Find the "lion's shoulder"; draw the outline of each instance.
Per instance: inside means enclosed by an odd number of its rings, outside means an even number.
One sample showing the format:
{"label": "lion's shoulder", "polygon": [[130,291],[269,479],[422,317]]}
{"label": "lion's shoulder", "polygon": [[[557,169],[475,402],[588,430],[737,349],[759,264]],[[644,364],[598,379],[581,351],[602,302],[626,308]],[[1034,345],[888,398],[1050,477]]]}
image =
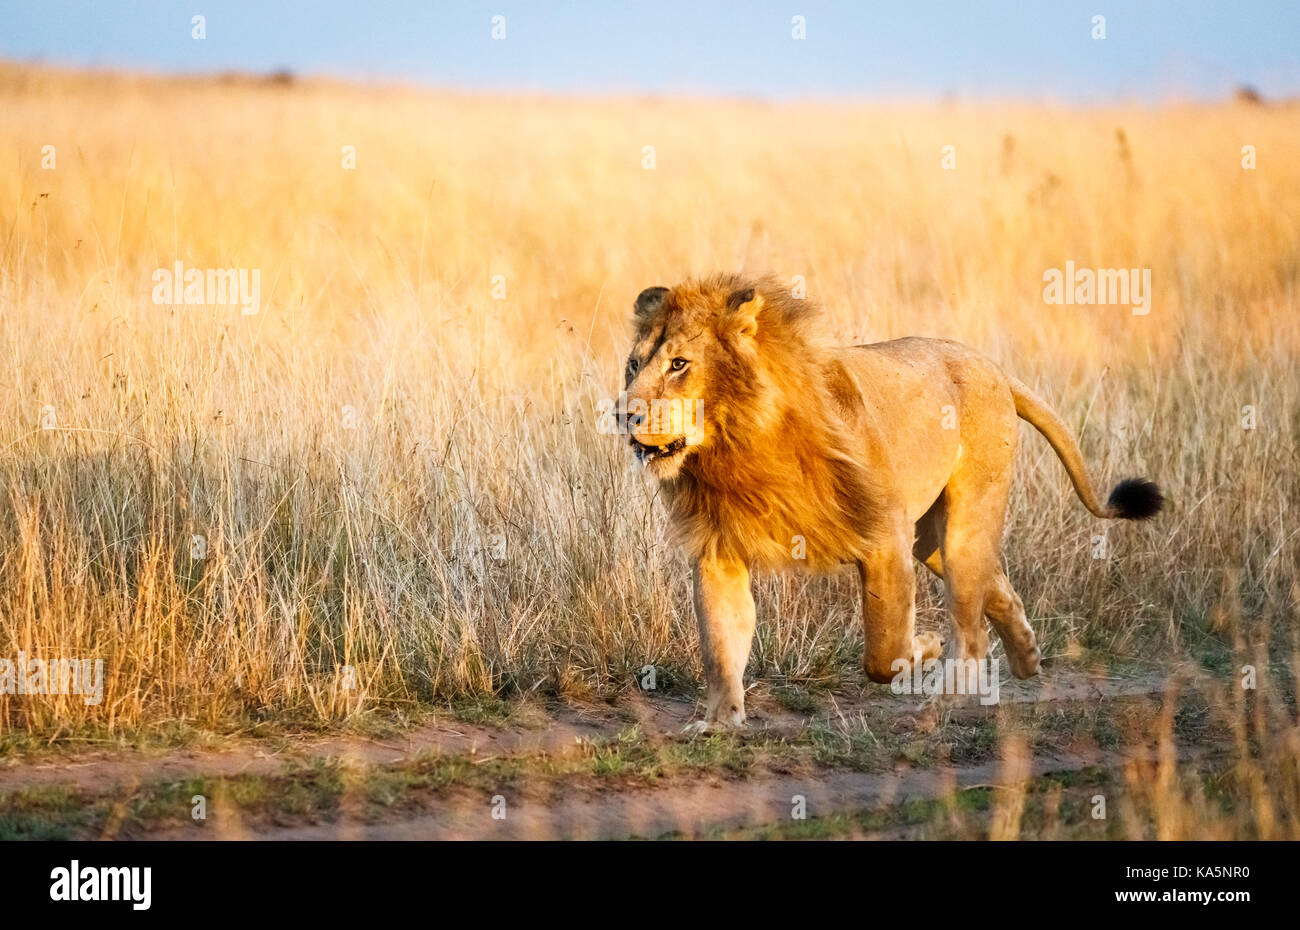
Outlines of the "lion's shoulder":
{"label": "lion's shoulder", "polygon": [[841,356],[835,355],[822,363],[822,376],[832,413],[834,413],[850,427],[857,427],[863,411],[863,396],[861,388],[855,376]]}

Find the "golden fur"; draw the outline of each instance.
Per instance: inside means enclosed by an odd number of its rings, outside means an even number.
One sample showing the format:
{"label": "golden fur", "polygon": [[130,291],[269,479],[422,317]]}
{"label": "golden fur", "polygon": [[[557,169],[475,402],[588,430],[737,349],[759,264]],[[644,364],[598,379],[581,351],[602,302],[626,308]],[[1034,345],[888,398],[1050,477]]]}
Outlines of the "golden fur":
{"label": "golden fur", "polygon": [[1160,493],[1147,481],[1119,484],[1105,508],[1098,501],[1074,441],[1057,416],[1026,387],[965,346],[941,340],[911,339],[847,348],[831,347],[817,333],[815,308],[772,281],[721,275],[671,288],[649,288],[638,297],[623,401],[631,444],[664,488],[673,524],[691,559],[709,699],[703,725],[743,723],[743,674],[755,620],[748,573],[752,566],[825,570],[855,562],[862,579],[866,674],[875,681],[888,681],[909,662],[938,656],[938,637],[914,634],[912,556],[943,577],[959,659],[982,659],[988,649],[985,614],[1003,639],[1013,673],[1025,678],[1039,668],[1038,647],[998,559],[1019,416],[1033,423],[1056,449],[1085,505],[1099,517],[1146,518],[1160,509]]}

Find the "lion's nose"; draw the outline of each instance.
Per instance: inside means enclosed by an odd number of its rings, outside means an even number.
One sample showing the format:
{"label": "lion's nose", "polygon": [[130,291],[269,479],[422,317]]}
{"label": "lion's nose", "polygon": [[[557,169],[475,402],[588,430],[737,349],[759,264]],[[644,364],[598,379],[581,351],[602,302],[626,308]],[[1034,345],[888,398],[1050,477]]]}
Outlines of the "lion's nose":
{"label": "lion's nose", "polygon": [[646,421],[647,415],[643,413],[629,413],[627,416],[627,422],[630,429],[636,429],[643,425]]}

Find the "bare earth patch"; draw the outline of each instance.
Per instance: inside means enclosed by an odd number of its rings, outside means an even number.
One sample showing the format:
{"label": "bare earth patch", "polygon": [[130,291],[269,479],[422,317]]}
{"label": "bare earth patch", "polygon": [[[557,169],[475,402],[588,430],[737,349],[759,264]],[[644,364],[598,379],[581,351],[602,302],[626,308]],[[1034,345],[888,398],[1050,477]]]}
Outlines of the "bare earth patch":
{"label": "bare earth patch", "polygon": [[[1157,760],[1155,747],[1104,748],[1087,732],[1039,742],[1020,763],[1001,758],[990,738],[998,714],[1085,718],[1104,702],[1108,720],[1123,703],[1155,710],[1173,677],[1153,672],[1121,676],[1057,667],[1034,682],[1005,684],[999,706],[981,706],[975,699],[927,699],[892,694],[881,688],[823,695],[807,702],[757,687],[750,725],[742,736],[696,741],[679,735],[698,710],[690,700],[633,693],[615,704],[555,706],[507,726],[438,719],[389,740],[346,737],[267,744],[247,741],[220,752],[117,753],[11,762],[0,771],[0,821],[20,819],[55,796],[69,813],[97,808],[98,817],[73,816],[55,835],[173,839],[473,839],[680,837],[734,835],[800,821],[824,822],[835,835],[862,835],[860,811],[906,811],[917,802],[960,797],[962,792],[1011,789],[1037,778],[1099,769],[1115,773]],[[211,794],[207,819],[190,819],[191,791]],[[884,836],[915,832],[902,814],[898,824],[886,817]],[[59,813],[42,813],[58,827]]]}

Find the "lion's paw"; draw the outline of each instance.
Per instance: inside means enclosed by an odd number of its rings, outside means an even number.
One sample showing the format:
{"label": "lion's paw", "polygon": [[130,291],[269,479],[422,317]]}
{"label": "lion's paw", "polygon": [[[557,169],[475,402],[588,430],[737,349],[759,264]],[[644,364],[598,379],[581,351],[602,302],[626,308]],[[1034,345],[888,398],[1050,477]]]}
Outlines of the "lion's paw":
{"label": "lion's paw", "polygon": [[746,726],[744,717],[737,715],[731,721],[721,720],[700,720],[692,722],[683,727],[682,734],[693,737],[722,732],[736,732],[744,730]]}
{"label": "lion's paw", "polygon": [[1019,654],[1009,651],[1007,653],[1008,663],[1013,675],[1019,679],[1027,679],[1038,674],[1041,667],[1041,651],[1036,644],[1032,650]]}
{"label": "lion's paw", "polygon": [[913,639],[913,653],[923,663],[931,659],[937,659],[943,654],[944,642],[937,634],[930,632],[922,632],[915,635]]}

